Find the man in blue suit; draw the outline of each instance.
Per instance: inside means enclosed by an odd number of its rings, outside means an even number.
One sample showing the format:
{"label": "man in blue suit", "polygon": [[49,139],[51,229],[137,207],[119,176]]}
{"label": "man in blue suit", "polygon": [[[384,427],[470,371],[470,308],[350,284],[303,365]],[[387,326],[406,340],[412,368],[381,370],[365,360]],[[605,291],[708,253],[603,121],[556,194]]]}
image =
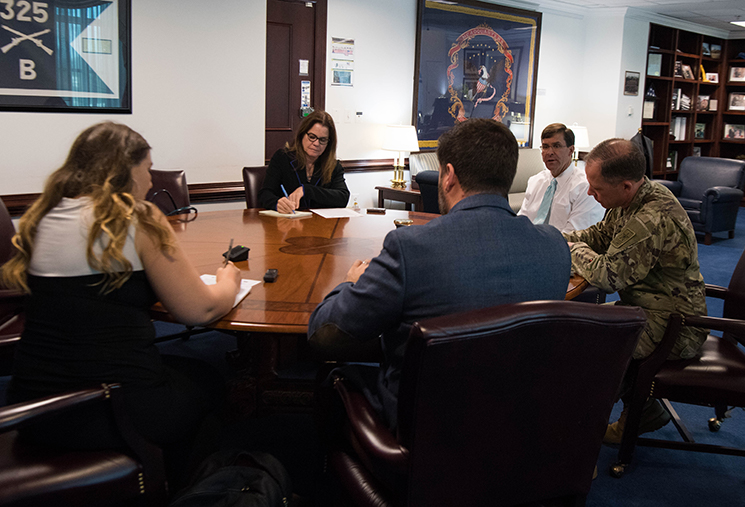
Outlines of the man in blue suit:
{"label": "man in blue suit", "polygon": [[460,124],[441,136],[437,152],[440,165],[438,189],[441,216],[424,225],[396,229],[387,235],[381,253],[372,260],[356,261],[348,272],[346,280],[331,291],[315,310],[309,321],[309,340],[317,347],[331,353],[346,345],[380,340],[384,357],[379,368],[351,365],[344,367],[344,375],[358,385],[392,428],[396,426],[398,385],[411,323],[422,319],[503,304],[530,300],[565,299],[571,265],[569,249],[558,230],[548,225],[535,225],[526,217],[518,217],[511,209],[506,196],[516,173],[518,146],[512,133],[502,124],[490,119],[471,119]]}

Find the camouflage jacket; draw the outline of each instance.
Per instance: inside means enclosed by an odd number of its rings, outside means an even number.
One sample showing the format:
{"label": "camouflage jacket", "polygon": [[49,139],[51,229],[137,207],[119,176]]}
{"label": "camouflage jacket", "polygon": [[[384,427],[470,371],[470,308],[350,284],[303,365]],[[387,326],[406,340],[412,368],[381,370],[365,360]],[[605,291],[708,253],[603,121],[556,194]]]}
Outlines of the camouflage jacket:
{"label": "camouflage jacket", "polygon": [[[622,303],[642,307],[648,316],[647,345],[641,338],[634,357],[646,357],[661,339],[670,313],[677,312],[694,315],[706,315],[705,286],[699,267],[695,234],[686,212],[668,189],[646,179],[628,207],[610,209],[603,221],[587,229],[563,234],[567,241],[575,243],[571,249],[573,270],[592,284],[610,293],[618,291]],[[685,358],[693,356],[706,338],[706,330],[697,328],[685,328],[671,356]]]}

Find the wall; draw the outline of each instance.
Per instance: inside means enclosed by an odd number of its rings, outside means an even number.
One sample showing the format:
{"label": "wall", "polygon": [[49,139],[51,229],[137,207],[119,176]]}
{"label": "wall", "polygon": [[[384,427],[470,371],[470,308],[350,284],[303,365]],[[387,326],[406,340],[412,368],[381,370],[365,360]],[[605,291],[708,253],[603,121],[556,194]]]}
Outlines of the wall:
{"label": "wall", "polygon": [[153,147],[153,159],[156,168],[184,168],[190,183],[213,181],[239,181],[241,166],[263,164],[264,74],[264,57],[266,8],[261,1],[222,0],[217,8],[198,0],[149,0],[145,2],[132,2],[133,76],[133,114],[127,115],[17,113],[0,112],[0,195],[39,192],[47,175],[62,163],[75,136],[89,125],[107,119],[125,123],[141,133]]}
{"label": "wall", "polygon": [[[85,127],[105,119],[124,122],[141,132],[152,145],[156,169],[185,168],[190,183],[240,181],[240,167],[263,163],[265,25],[266,13],[264,1],[222,0],[217,8],[196,0],[153,0],[133,3],[133,114],[127,115],[0,113],[0,195],[39,192],[47,175],[61,164],[74,137]],[[622,95],[623,70],[644,70],[647,22],[641,16],[627,16],[625,10],[607,10],[603,16],[576,9],[572,12],[544,11],[539,58],[534,138],[546,124],[557,121],[587,125],[593,145],[607,137],[632,135],[639,124],[642,96],[627,98]],[[355,38],[355,87],[349,88],[330,86],[330,64],[328,68],[326,107],[337,120],[340,141],[339,156],[343,159],[392,159],[392,155],[379,149],[384,125],[411,122],[416,16],[416,0],[328,0],[328,42],[332,36]],[[348,174],[349,191],[359,194],[362,207],[377,204],[375,186],[389,183],[390,171]],[[530,9],[536,5],[507,0],[498,3]],[[633,117],[623,117],[628,105],[634,107]],[[674,25],[669,19],[651,19],[656,22]],[[686,24],[678,27],[696,31],[696,25]],[[363,113],[359,122],[355,121],[357,110]]]}

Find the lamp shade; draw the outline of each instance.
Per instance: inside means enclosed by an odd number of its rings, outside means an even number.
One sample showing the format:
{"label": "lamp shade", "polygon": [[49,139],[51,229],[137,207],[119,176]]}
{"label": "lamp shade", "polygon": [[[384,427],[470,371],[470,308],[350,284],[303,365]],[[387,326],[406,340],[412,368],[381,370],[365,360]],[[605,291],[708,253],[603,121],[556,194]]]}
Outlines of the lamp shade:
{"label": "lamp shade", "polygon": [[584,149],[590,148],[590,143],[589,138],[588,131],[587,127],[581,126],[574,124],[570,128],[573,132],[575,136],[575,150]]}
{"label": "lamp shade", "polygon": [[417,135],[415,127],[410,125],[388,125],[386,128],[382,149],[387,151],[408,152],[414,152],[419,151],[419,147]]}

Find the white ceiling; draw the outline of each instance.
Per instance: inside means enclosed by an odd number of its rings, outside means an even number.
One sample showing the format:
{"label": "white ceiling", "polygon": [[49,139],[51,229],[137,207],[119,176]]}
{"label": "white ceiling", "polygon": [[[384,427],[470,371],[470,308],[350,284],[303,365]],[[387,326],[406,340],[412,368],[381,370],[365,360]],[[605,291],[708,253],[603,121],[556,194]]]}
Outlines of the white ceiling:
{"label": "white ceiling", "polygon": [[733,21],[745,21],[745,0],[538,0],[537,3],[541,5],[552,5],[560,10],[563,5],[570,8],[576,7],[589,10],[630,7],[694,23],[711,27],[729,32],[729,38],[745,38],[745,28],[729,23]]}

